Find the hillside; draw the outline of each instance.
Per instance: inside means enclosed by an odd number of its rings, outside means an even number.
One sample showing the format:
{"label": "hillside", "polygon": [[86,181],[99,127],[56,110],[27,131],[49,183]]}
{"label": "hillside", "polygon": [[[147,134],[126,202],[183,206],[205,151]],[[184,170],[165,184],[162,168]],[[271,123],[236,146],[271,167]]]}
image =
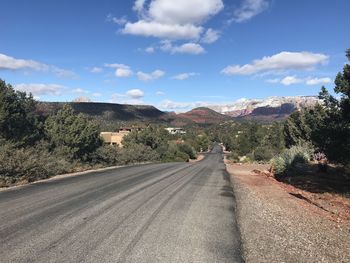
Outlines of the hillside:
{"label": "hillside", "polygon": [[[156,120],[160,118],[165,115],[165,113],[152,106],[142,105],[127,105],[107,103],[101,103],[89,102],[81,103],[75,102],[71,102],[67,104],[69,104],[76,112],[85,114],[90,117],[96,118],[96,117],[111,121],[135,121],[152,120]],[[62,108],[65,103],[59,102],[40,102],[37,107],[37,110],[41,115],[46,116],[55,113]]]}
{"label": "hillside", "polygon": [[232,119],[231,117],[221,114],[211,109],[204,107],[199,107],[187,112],[177,114],[174,123],[180,125],[188,124],[192,123],[199,124],[215,124],[223,122]]}
{"label": "hillside", "polygon": [[[197,124],[203,125],[220,123],[229,120],[247,120],[267,122],[283,120],[287,118],[290,114],[300,109],[314,106],[319,101],[317,97],[313,96],[300,96],[298,97],[272,97],[264,99],[243,99],[236,101],[231,104],[219,105],[213,105],[206,107],[200,107],[184,113],[164,112],[153,106],[143,105],[128,105],[108,103],[84,102],[71,102],[69,103],[77,113],[82,113],[103,123],[138,121],[156,122],[167,123],[173,126],[183,126]],[[65,103],[61,102],[39,102],[37,110],[41,115],[46,116],[55,113],[62,108]]]}

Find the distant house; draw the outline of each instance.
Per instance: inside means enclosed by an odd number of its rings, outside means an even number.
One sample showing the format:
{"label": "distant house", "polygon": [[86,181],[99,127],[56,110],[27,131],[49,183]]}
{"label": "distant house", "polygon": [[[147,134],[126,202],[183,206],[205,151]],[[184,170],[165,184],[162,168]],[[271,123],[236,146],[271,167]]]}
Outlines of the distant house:
{"label": "distant house", "polygon": [[101,132],[100,135],[104,142],[107,144],[118,146],[120,146],[122,145],[122,141],[125,135],[129,134],[128,133],[110,132]]}
{"label": "distant house", "polygon": [[186,131],[182,128],[177,128],[167,127],[169,128],[165,128],[169,133],[173,135],[178,134],[186,134]]}
{"label": "distant house", "polygon": [[140,131],[144,129],[145,128],[137,127],[121,127],[123,128],[119,128],[118,131],[120,133],[128,133],[134,131]]}
{"label": "distant house", "polygon": [[100,135],[104,142],[107,144],[118,146],[122,146],[122,142],[123,138],[131,132],[134,131],[140,131],[143,129],[139,127],[122,127],[116,132],[101,132]]}

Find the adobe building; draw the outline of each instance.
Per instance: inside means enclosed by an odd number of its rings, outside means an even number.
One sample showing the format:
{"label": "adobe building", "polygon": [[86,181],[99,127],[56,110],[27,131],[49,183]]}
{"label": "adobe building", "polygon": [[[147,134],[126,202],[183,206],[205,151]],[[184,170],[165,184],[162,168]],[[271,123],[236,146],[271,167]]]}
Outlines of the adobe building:
{"label": "adobe building", "polygon": [[120,128],[117,132],[101,132],[100,135],[103,140],[106,144],[108,144],[121,147],[122,145],[122,141],[124,137],[133,131],[140,131],[143,129],[139,127],[122,127],[124,128]]}

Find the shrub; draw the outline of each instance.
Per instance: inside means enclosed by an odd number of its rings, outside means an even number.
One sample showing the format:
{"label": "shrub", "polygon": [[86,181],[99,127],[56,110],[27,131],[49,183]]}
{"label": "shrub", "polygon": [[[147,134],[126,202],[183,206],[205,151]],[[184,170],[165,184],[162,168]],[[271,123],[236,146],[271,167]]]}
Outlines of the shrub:
{"label": "shrub", "polygon": [[251,163],[255,161],[254,156],[252,153],[248,153],[245,157],[243,161],[245,163]]}
{"label": "shrub", "polygon": [[192,146],[186,143],[183,143],[178,146],[178,147],[180,151],[188,155],[190,159],[195,159],[197,158],[196,153],[196,152]]}
{"label": "shrub", "polygon": [[279,156],[277,156],[271,160],[271,164],[276,175],[280,175],[286,172],[287,168],[286,163],[287,165],[286,161],[283,157]]}
{"label": "shrub", "polygon": [[88,156],[89,162],[93,164],[100,164],[105,166],[110,165],[116,165],[121,164],[122,160],[121,159],[121,150],[114,146],[106,145],[105,145],[100,147],[94,152]]}
{"label": "shrub", "polygon": [[254,159],[257,161],[270,161],[273,157],[273,153],[272,149],[266,146],[259,146],[261,147],[257,147],[254,152]]}
{"label": "shrub", "polygon": [[306,144],[307,145],[297,145],[285,150],[283,153],[276,157],[271,161],[273,169],[277,175],[283,175],[288,173],[289,172],[294,171],[310,161],[313,151],[312,147],[311,146]]}
{"label": "shrub", "polygon": [[154,150],[153,151],[151,147],[141,144],[132,144],[127,147],[128,148],[123,148],[121,151],[121,163],[126,164],[138,163],[145,162],[150,162],[159,160],[160,158],[159,154]]}
{"label": "shrub", "polygon": [[41,179],[45,179],[53,175],[69,171],[72,167],[71,164],[64,159],[60,158],[49,153],[49,151],[44,146],[39,143],[33,147],[25,148],[17,148],[11,143],[5,143],[0,146],[0,174],[3,179],[7,181],[7,184],[12,184],[18,181],[23,180],[30,182]]}
{"label": "shrub", "polygon": [[195,139],[195,148],[197,152],[204,152],[208,150],[209,144],[209,139],[207,135],[203,133],[204,134],[199,134]]}
{"label": "shrub", "polygon": [[232,153],[228,154],[227,158],[230,160],[234,161],[235,162],[239,162],[240,159],[238,153],[236,152],[230,152]]}
{"label": "shrub", "polygon": [[178,145],[174,143],[170,143],[167,150],[162,159],[163,162],[178,162],[189,161],[190,158],[188,154],[185,153],[180,150]]}
{"label": "shrub", "polygon": [[167,153],[162,159],[163,162],[188,162],[190,158],[189,157],[187,154],[180,151],[174,153],[170,152],[167,152]]}

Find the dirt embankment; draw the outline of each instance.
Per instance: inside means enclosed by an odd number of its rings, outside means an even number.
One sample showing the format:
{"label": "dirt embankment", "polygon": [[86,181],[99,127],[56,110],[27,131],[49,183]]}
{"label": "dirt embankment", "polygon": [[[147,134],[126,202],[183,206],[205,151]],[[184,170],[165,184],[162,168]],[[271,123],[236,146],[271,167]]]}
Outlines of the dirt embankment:
{"label": "dirt embankment", "polygon": [[[237,202],[237,218],[241,232],[244,252],[245,262],[349,262],[350,254],[350,219],[346,216],[350,213],[349,199],[343,196],[327,193],[310,193],[277,181],[267,174],[251,172],[255,170],[265,171],[269,166],[259,165],[246,165],[230,164],[226,162],[227,169],[230,174]],[[322,201],[317,200],[317,194],[319,198],[324,194]]]}

